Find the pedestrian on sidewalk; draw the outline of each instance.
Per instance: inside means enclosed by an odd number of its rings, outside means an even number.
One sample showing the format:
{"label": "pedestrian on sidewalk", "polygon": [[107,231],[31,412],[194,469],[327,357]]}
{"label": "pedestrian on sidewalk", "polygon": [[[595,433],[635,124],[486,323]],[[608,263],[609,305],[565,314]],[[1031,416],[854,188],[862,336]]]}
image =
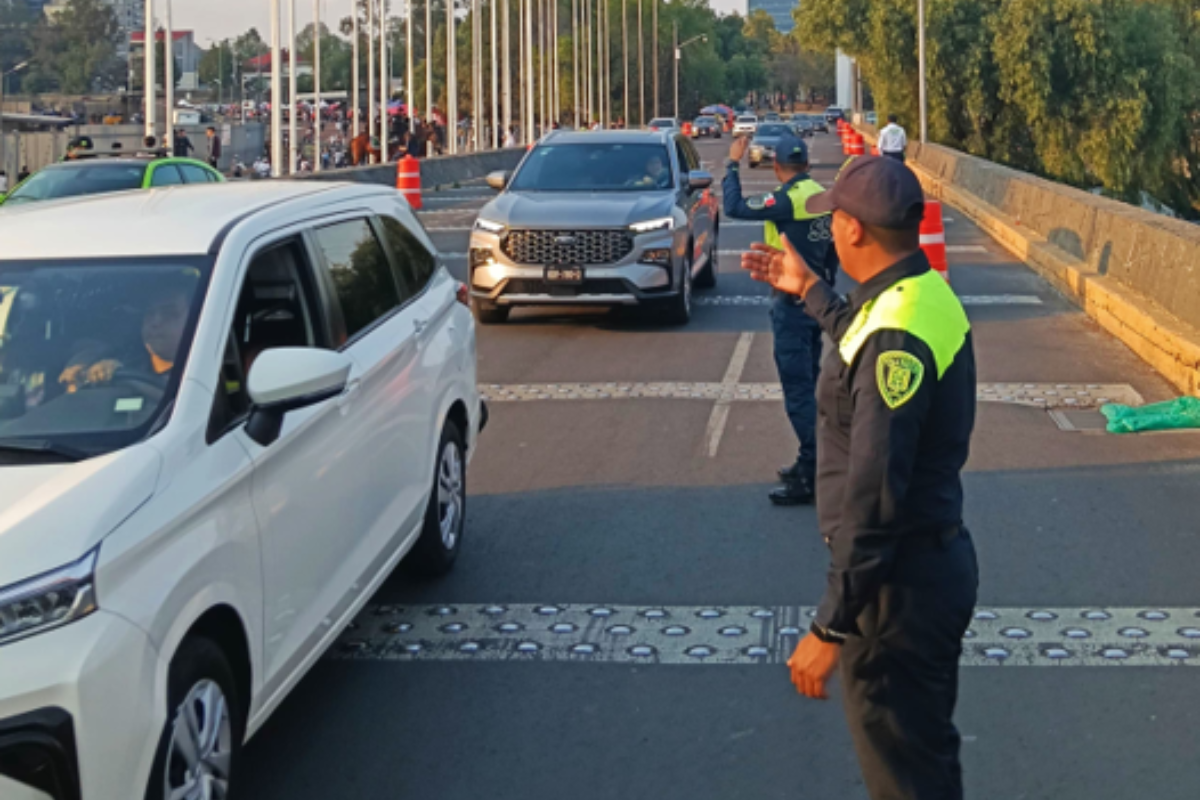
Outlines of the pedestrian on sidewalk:
{"label": "pedestrian on sidewalk", "polygon": [[895,159],[903,163],[905,159],[905,152],[907,144],[906,131],[899,125],[895,114],[889,114],[887,118],[888,124],[880,131],[877,146],[880,152],[884,156]]}
{"label": "pedestrian on sidewalk", "polygon": [[188,158],[195,149],[192,143],[186,133],[183,129],[177,129],[173,141],[173,156],[181,158]]}
{"label": "pedestrian on sidewalk", "polygon": [[799,298],[837,346],[829,350],[818,386],[820,430],[817,509],[820,529],[832,552],[826,589],[810,629],[788,661],[793,683],[805,697],[826,699],[826,682],[840,661],[845,709],[869,796],[875,800],[962,800],[960,736],[953,722],[962,642],[976,603],[978,571],[973,542],[962,521],[963,491],[961,478],[975,421],[976,374],[970,325],[958,298],[931,266],[919,246],[925,196],[914,173],[890,158],[865,158],[852,163],[830,191],[807,199],[807,213],[833,213],[832,233],[844,271],[860,285],[844,299],[808,266],[789,240],[781,250],[757,244],[741,261],[753,277]]}
{"label": "pedestrian on sidewalk", "polygon": [[219,169],[218,165],[222,154],[222,143],[221,139],[217,134],[215,127],[210,126],[206,129],[207,149],[207,162],[213,169]]}
{"label": "pedestrian on sidewalk", "polygon": [[[749,145],[749,137],[736,137],[731,146],[722,188],[725,215],[733,219],[762,220],[765,243],[779,248],[781,235],[786,235],[798,248],[807,264],[832,286],[838,266],[838,255],[832,243],[829,214],[810,214],[804,206],[807,199],[825,190],[809,176],[808,149],[800,137],[784,136],[775,149],[774,172],[781,185],[775,191],[744,199],[738,170]],[[817,322],[805,312],[803,301],[793,294],[774,291],[770,311],[773,334],[774,357],[783,390],[786,412],[800,446],[794,462],[778,470],[782,486],[771,491],[768,498],[777,505],[812,504],[815,492],[817,449],[816,383],[820,372],[821,331]]]}

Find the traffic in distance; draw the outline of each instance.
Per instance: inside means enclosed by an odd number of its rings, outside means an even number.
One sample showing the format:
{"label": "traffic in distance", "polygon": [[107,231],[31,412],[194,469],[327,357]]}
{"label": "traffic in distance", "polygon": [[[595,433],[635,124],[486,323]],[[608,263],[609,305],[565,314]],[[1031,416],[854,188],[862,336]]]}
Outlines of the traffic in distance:
{"label": "traffic in distance", "polygon": [[[721,209],[692,137],[720,137],[727,122],[706,114],[693,124],[665,118],[641,131],[551,132],[541,139],[514,170],[487,177],[497,196],[480,210],[470,235],[467,283],[460,283],[403,197],[390,188],[336,182],[230,181],[201,162],[155,154],[74,158],[30,175],[0,205],[0,711],[0,795],[107,800],[227,797],[243,748],[399,564],[415,576],[444,576],[455,564],[466,532],[467,466],[485,439],[489,410],[478,389],[475,321],[496,325],[521,306],[596,306],[634,309],[654,324],[683,325],[693,316],[693,291],[716,285]],[[812,133],[803,123],[780,120],[757,128]]]}

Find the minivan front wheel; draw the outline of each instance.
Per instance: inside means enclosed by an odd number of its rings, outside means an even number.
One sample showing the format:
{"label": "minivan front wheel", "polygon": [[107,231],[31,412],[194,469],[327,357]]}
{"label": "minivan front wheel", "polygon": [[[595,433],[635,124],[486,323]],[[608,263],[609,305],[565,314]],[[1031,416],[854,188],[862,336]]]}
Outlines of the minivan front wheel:
{"label": "minivan front wheel", "polygon": [[422,531],[408,559],[411,569],[421,575],[432,577],[443,575],[452,568],[458,555],[465,526],[466,502],[466,451],[463,435],[454,420],[447,420],[439,444],[435,464],[433,485],[427,507]]}
{"label": "minivan front wheel", "polygon": [[232,669],[222,649],[208,638],[194,637],[184,641],[172,662],[168,683],[168,702],[169,716],[162,734],[145,800],[225,800],[229,797],[241,748],[244,729],[242,706],[238,701]]}

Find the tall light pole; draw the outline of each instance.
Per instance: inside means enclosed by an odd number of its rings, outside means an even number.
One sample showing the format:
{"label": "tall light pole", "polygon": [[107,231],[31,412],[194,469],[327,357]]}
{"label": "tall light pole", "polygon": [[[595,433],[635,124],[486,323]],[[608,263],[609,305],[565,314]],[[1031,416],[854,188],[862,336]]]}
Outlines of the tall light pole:
{"label": "tall light pole", "polygon": [[[425,32],[425,61],[426,83],[426,119],[432,124],[432,114],[434,99],[432,53],[433,36],[432,31],[433,24],[432,11],[432,0],[425,0],[426,21]],[[431,138],[427,137],[426,155],[430,154]]]}
{"label": "tall light pole", "polygon": [[513,123],[512,73],[511,66],[511,39],[510,0],[501,0],[502,6],[502,30],[501,44],[503,64],[503,108],[504,132],[506,137]]}
{"label": "tall light pole", "polygon": [[926,84],[925,15],[925,0],[918,0],[918,20],[919,72],[920,140],[923,145],[927,140],[927,107]]}
{"label": "tall light pole", "polygon": [[315,149],[314,170],[320,172],[322,168],[322,122],[321,99],[321,33],[320,0],[313,0],[313,42],[314,64],[314,91],[315,99],[313,123]]}
{"label": "tall light pole", "polygon": [[643,30],[644,26],[643,0],[638,0],[638,59],[639,81],[639,124],[645,126],[645,93],[644,34]]}
{"label": "tall light pole", "polygon": [[368,76],[367,101],[367,115],[365,129],[369,137],[373,135],[376,116],[375,57],[375,0],[366,0],[368,12],[366,37],[368,49],[368,61],[367,70]]}
{"label": "tall light pole", "polygon": [[526,62],[525,69],[526,99],[526,138],[529,143],[536,141],[535,103],[534,86],[533,23],[533,0],[523,0],[525,29],[525,56]]}
{"label": "tall light pole", "polygon": [[478,152],[482,147],[482,121],[485,116],[484,112],[486,107],[483,100],[483,72],[481,19],[482,7],[480,0],[472,0],[472,131],[473,149]]}
{"label": "tall light pole", "polygon": [[289,174],[294,174],[297,167],[298,143],[298,134],[297,127],[298,119],[297,96],[296,56],[295,37],[295,0],[289,0],[288,23],[288,35],[289,48],[288,67],[289,71],[288,90],[290,109],[288,125],[289,135]]}
{"label": "tall light pole", "polygon": [[149,137],[156,135],[156,44],[157,40],[154,25],[154,7],[153,0],[144,0],[144,96],[145,112],[144,135]]}
{"label": "tall light pole", "polygon": [[586,124],[590,125],[594,123],[595,118],[594,111],[594,81],[592,39],[593,24],[591,14],[591,8],[593,0],[582,0],[583,6],[582,24],[583,24],[584,61],[586,90]]}
{"label": "tall light pole", "polygon": [[628,41],[628,0],[622,0],[622,52],[623,86],[624,102],[623,115],[624,125],[628,128],[630,119],[629,74]]}
{"label": "tall light pole", "polygon": [[380,147],[380,163],[386,163],[389,159],[389,112],[391,73],[390,75],[388,52],[388,31],[386,11],[386,0],[379,0],[379,86],[380,118],[379,125]]}
{"label": "tall light pole", "polygon": [[650,117],[656,117],[660,112],[659,72],[658,57],[659,44],[658,33],[658,8],[659,0],[650,0],[652,7],[652,23],[651,27],[652,39],[652,61],[653,83],[653,107]]}
{"label": "tall light pole", "polygon": [[[28,67],[30,61],[23,61],[8,70],[0,74],[0,117],[2,119],[7,80],[8,76],[16,73]],[[16,175],[17,171],[8,169],[7,158],[6,141],[2,126],[0,126],[0,170],[11,176]],[[10,178],[8,189],[15,187],[15,179]]]}
{"label": "tall light pole", "polygon": [[574,125],[577,130],[580,124],[580,100],[579,93],[580,89],[579,72],[579,49],[578,0],[572,0],[572,64]]}
{"label": "tall light pole", "polygon": [[446,0],[447,14],[447,94],[446,125],[449,150],[451,154],[457,153],[457,124],[458,120],[456,38],[455,23],[455,0]]}
{"label": "tall light pole", "polygon": [[165,134],[162,144],[171,153],[174,140],[174,81],[175,77],[172,23],[172,0],[165,0],[166,9],[165,16],[164,47],[164,101],[166,118],[165,123]]}
{"label": "tall light pole", "polygon": [[413,18],[415,10],[413,0],[406,0],[406,70],[405,83],[407,102],[407,112],[410,134],[415,128],[415,71],[414,48]]}
{"label": "tall light pole", "polygon": [[490,28],[491,35],[489,44],[491,71],[491,110],[492,134],[492,149],[499,149],[501,142],[500,135],[499,72],[498,46],[499,42],[498,35],[497,4],[496,0],[490,0],[489,6]]}
{"label": "tall light pole", "polygon": [[352,96],[351,100],[352,126],[353,137],[357,137],[360,132],[360,67],[359,44],[360,37],[359,26],[359,10],[357,0],[352,5]]}
{"label": "tall light pole", "polygon": [[280,0],[271,0],[271,119],[271,168],[273,177],[278,177],[283,174],[282,164],[285,158],[282,141],[282,78],[281,21]]}
{"label": "tall light pole", "polygon": [[674,52],[674,115],[677,120],[679,117],[679,72],[682,50],[687,46],[697,41],[707,41],[707,35],[698,35],[682,43],[678,43],[678,24],[676,21],[673,26]]}

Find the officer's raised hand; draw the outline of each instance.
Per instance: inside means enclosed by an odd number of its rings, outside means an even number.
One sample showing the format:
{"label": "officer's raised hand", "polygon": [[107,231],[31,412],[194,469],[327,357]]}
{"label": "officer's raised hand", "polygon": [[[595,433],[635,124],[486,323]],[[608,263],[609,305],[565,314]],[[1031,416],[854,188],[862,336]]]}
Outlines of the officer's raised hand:
{"label": "officer's raised hand", "polygon": [[749,137],[743,136],[735,136],[730,146],[729,157],[732,161],[740,162],[747,152],[750,142]]}
{"label": "officer's raised hand", "polygon": [[742,254],[742,268],[748,271],[753,279],[765,283],[782,292],[803,297],[813,285],[822,279],[810,269],[804,259],[795,249],[785,234],[781,239],[783,246],[782,250],[774,248],[762,243],[753,243],[750,251]]}

